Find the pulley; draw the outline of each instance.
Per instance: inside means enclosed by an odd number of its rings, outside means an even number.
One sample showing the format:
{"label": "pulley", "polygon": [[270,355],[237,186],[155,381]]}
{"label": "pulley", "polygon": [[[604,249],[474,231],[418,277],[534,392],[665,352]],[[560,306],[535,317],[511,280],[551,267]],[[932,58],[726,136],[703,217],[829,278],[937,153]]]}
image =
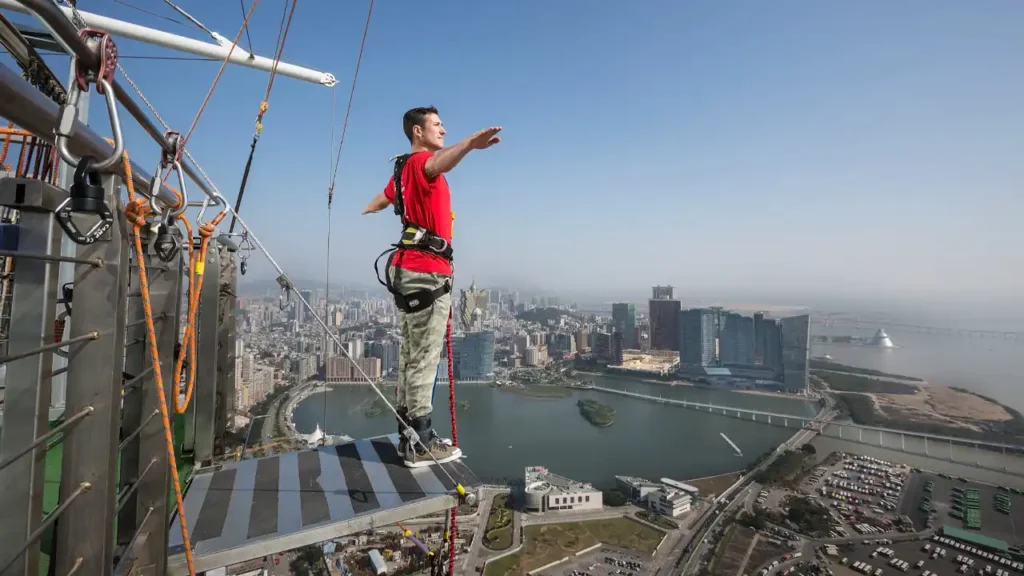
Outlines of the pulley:
{"label": "pulley", "polygon": [[154,250],[158,258],[162,261],[168,263],[172,262],[177,257],[181,247],[178,240],[170,231],[168,227],[165,223],[161,223],[158,228],[154,244]]}
{"label": "pulley", "polygon": [[281,310],[285,309],[290,301],[290,294],[292,289],[292,285],[286,275],[282,274],[276,280],[281,288],[282,292],[279,298],[279,305]]}
{"label": "pulley", "polygon": [[[90,156],[84,156],[79,162],[74,174],[69,197],[58,206],[55,215],[58,223],[70,239],[77,244],[92,244],[101,238],[110,228],[113,222],[113,216],[105,202],[105,191],[100,174],[94,167],[96,159]],[[92,214],[99,217],[99,221],[87,232],[83,233],[73,221],[73,214]]]}

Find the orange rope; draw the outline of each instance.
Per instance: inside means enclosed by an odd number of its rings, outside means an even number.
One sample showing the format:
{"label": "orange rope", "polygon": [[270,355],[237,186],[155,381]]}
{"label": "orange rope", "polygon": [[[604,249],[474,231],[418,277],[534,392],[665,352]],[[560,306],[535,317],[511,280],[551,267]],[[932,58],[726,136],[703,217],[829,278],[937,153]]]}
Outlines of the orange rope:
{"label": "orange rope", "polygon": [[[140,287],[154,377],[160,399],[159,405],[166,439],[169,463],[174,484],[175,498],[189,573],[195,574],[192,549],[189,537],[183,502],[180,479],[177,471],[173,437],[156,339],[147,273],[141,239],[141,228],[147,225],[145,217],[153,211],[145,198],[136,198],[130,163],[127,152],[122,155],[125,180],[129,200],[123,213],[132,226]],[[178,217],[186,227],[189,257],[189,312],[181,350],[178,355],[172,380],[175,412],[181,414],[185,412],[190,401],[194,387],[197,351],[196,346],[196,318],[203,281],[206,255],[210,239],[216,227],[226,215],[226,211],[222,211],[210,221],[199,226],[200,245],[198,250],[194,249],[192,241],[192,225],[183,215]],[[187,352],[190,359],[190,373],[188,378],[184,401],[179,403],[180,373]],[[180,193],[168,186],[173,191],[180,197]]]}
{"label": "orange rope", "polygon": [[123,152],[122,158],[129,201],[124,210],[124,215],[133,228],[133,237],[141,294],[154,377],[159,397],[159,405],[166,442],[168,461],[171,473],[179,521],[185,549],[186,560],[190,576],[195,574],[193,554],[188,532],[180,480],[177,469],[173,437],[163,380],[152,311],[149,287],[140,229],[146,225],[145,215],[151,211],[145,199],[135,197],[130,161],[127,152]]}
{"label": "orange rope", "polygon": [[197,349],[196,318],[201,290],[204,282],[206,257],[209,245],[209,241],[216,227],[226,215],[227,211],[222,211],[209,222],[199,225],[198,232],[200,239],[200,245],[198,251],[194,250],[191,242],[192,234],[191,223],[185,218],[181,218],[188,232],[189,246],[189,291],[188,314],[180,352],[175,367],[175,384],[179,383],[178,377],[182,368],[186,351],[189,357],[189,373],[186,383],[185,399],[180,403],[175,395],[175,409],[178,414],[184,414],[190,402],[194,388],[196,369]]}
{"label": "orange rope", "polygon": [[14,123],[10,122],[7,127],[3,132],[5,135],[3,144],[0,150],[0,169],[6,170],[10,170],[11,166],[3,164],[7,157],[13,134]]}

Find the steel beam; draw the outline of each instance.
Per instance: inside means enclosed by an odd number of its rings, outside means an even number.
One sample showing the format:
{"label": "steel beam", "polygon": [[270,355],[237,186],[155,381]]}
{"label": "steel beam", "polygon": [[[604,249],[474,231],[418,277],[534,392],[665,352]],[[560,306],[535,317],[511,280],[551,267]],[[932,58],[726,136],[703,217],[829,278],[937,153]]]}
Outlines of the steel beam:
{"label": "steel beam", "polygon": [[[59,110],[58,106],[22,79],[21,75],[0,63],[0,115],[52,145]],[[78,156],[89,155],[102,158],[110,154],[113,149],[103,138],[85,124],[75,121],[74,136],[70,139],[69,146],[72,153]],[[136,191],[149,194],[149,182],[152,177],[146,169],[132,162],[133,178]],[[177,206],[177,196],[164,185],[160,190],[159,199],[166,206]],[[116,168],[120,171],[121,165],[117,163]],[[154,166],[158,158],[153,158]],[[162,136],[157,141],[162,142]]]}
{"label": "steel beam", "polygon": [[[67,413],[74,414],[90,405],[95,412],[65,437],[61,482],[61,501],[84,482],[92,488],[69,507],[57,524],[55,561],[57,574],[68,574],[78,563],[77,574],[107,574],[113,566],[116,478],[121,412],[121,388],[124,357],[128,266],[125,220],[117,216],[117,225],[111,227],[111,240],[78,246],[76,257],[101,259],[106,263],[103,269],[81,264],[76,266],[72,311],[76,318],[69,337],[81,336],[90,331],[99,332],[99,339],[70,350],[66,406]],[[107,206],[117,207],[121,189],[121,178],[106,174],[104,181]]]}
{"label": "steel beam", "polygon": [[[135,513],[138,520],[136,533],[146,536],[136,540],[135,550],[127,550],[126,554],[134,554],[135,566],[149,573],[160,575],[165,573],[167,560],[169,504],[168,499],[171,480],[166,441],[162,425],[156,424],[144,429],[138,438],[139,458],[144,467],[153,461],[153,467],[140,481],[136,492]],[[173,411],[174,392],[170,382],[174,361],[174,346],[178,336],[182,271],[182,262],[178,260],[167,265],[165,270],[153,269],[148,273],[153,315],[163,315],[164,319],[155,325],[157,341],[165,389],[165,403]],[[143,369],[150,371],[135,393],[142,396],[142,412],[146,414],[159,409],[160,398],[152,371],[153,365],[152,358],[147,353]]]}
{"label": "steel beam", "polygon": [[219,285],[221,264],[216,242],[211,242],[212,246],[208,247],[204,272],[205,279],[199,297],[199,306],[197,322],[197,348],[195,388],[190,411],[194,416],[194,457],[197,465],[205,465],[213,459],[214,427],[216,413],[217,391],[217,362]]}
{"label": "steel beam", "polygon": [[[135,505],[137,495],[134,490],[128,495],[131,486],[138,481],[139,473],[148,463],[140,463],[140,437],[136,436],[129,441],[121,452],[120,457],[118,493],[124,502],[118,515],[117,542],[118,547],[125,547],[133,538],[139,516]],[[122,437],[139,428],[149,414],[144,414],[141,389],[147,383],[143,382],[124,391],[121,408],[121,433]],[[147,328],[144,322],[139,322],[145,318],[142,298],[127,298],[126,327],[126,340],[147,339]],[[132,378],[144,371],[149,350],[148,346],[137,345],[125,348],[124,375],[125,379]],[[139,282],[137,276],[131,273],[127,279],[129,291],[139,291]],[[137,264],[134,250],[129,249],[128,261],[133,269]],[[124,240],[131,245],[132,240],[130,236]]]}
{"label": "steel beam", "polygon": [[[51,401],[51,418],[64,412],[66,393],[66,374],[59,374],[53,378],[53,383]],[[76,169],[59,159],[58,170],[58,187],[68,191],[73,182],[73,175]],[[84,92],[79,96],[79,106],[77,112],[77,119],[84,125],[88,125],[89,117],[89,105],[92,93]],[[61,265],[59,275],[61,286],[74,280],[75,267],[71,265]],[[65,236],[62,242],[61,254],[67,256],[74,256],[77,249],[75,243]],[[54,358],[54,369],[66,369],[67,363],[65,358],[58,356]],[[69,63],[67,86],[74,82],[75,74],[74,62]],[[67,330],[72,325],[73,320],[70,316],[65,319]]]}
{"label": "steel beam", "polygon": [[[0,437],[0,461],[11,457],[47,433],[51,390],[53,352],[44,352],[9,362],[6,366],[5,416],[3,433]],[[16,355],[54,342],[55,303],[58,292],[58,262],[23,258],[17,259],[12,296],[8,355]],[[9,564],[41,522],[47,449],[45,442],[0,471],[0,510],[3,516],[0,530],[0,571]],[[6,178],[0,181],[0,205],[20,210],[18,251],[59,256],[62,235],[53,213],[66,196],[66,192],[37,180]],[[27,576],[37,576],[40,544],[37,539],[4,574]]]}
{"label": "steel beam", "polygon": [[[87,26],[108,31],[113,35],[192,54],[223,60],[231,52],[230,63],[269,72],[275,67],[273,59],[252,54],[237,46],[231,51],[230,42],[222,37],[218,38],[220,44],[213,44],[80,10],[78,13]],[[77,52],[78,48],[73,44],[66,26],[61,23],[58,18],[69,22],[74,12],[68,7],[41,8],[41,2],[28,1],[0,0],[0,7],[26,13],[35,12],[38,17],[58,35],[62,41]],[[338,83],[332,74],[280,61],[277,66],[277,74],[287,77],[331,87]]]}
{"label": "steel beam", "polygon": [[217,332],[217,407],[215,425],[214,456],[219,456],[225,453],[227,431],[231,428],[235,407],[235,377],[236,343],[235,311],[237,303],[237,247],[232,243],[218,238],[217,247],[220,259],[219,298]]}

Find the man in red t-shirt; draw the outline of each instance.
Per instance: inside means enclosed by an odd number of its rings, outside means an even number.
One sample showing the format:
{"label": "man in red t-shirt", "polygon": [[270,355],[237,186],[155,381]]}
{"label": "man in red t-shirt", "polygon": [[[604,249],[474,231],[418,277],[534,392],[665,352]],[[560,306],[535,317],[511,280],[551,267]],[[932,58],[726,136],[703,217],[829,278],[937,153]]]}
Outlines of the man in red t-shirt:
{"label": "man in red t-shirt", "polygon": [[[449,259],[428,248],[399,248],[389,260],[387,273],[394,291],[410,300],[431,294],[424,302],[432,301],[421,309],[400,312],[401,337],[396,409],[399,416],[400,448],[406,465],[412,467],[448,462],[461,457],[461,451],[434,433],[431,421],[433,389],[451,306],[452,265]],[[452,217],[450,192],[444,174],[454,168],[471,150],[487,148],[499,142],[500,126],[481,130],[448,148],[444,147],[445,131],[434,106],[410,109],[403,117],[404,131],[412,146],[401,170],[400,182],[403,228],[420,227],[433,235],[436,246],[449,246],[452,236]],[[395,202],[395,184],[393,176],[383,191],[368,204],[362,214],[378,212]],[[403,435],[403,419],[416,431],[423,445],[410,446]]]}

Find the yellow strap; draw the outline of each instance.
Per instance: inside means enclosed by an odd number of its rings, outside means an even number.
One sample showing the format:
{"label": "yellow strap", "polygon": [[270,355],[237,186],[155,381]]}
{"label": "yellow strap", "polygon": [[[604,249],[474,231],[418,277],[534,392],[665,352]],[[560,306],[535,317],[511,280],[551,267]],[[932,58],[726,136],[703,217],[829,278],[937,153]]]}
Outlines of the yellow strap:
{"label": "yellow strap", "polygon": [[195,267],[195,271],[197,275],[203,275],[205,270],[205,261],[197,261]]}

